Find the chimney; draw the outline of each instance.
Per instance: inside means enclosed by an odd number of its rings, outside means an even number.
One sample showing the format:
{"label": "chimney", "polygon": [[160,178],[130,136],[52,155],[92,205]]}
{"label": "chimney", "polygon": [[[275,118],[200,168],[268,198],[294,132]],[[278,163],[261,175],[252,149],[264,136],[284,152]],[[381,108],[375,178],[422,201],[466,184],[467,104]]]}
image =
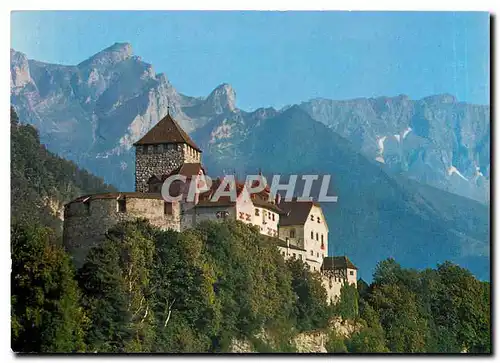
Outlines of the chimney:
{"label": "chimney", "polygon": [[275,204],[278,205],[280,204],[281,198],[281,196],[278,192],[275,197]]}

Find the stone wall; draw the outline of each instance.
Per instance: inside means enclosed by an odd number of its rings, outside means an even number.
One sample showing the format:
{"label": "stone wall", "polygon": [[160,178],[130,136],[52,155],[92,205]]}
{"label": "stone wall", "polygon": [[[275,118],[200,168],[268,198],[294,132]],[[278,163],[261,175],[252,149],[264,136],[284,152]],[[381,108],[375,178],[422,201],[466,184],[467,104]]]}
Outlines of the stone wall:
{"label": "stone wall", "polygon": [[180,230],[180,209],[178,203],[172,203],[171,214],[165,214],[164,200],[160,196],[156,197],[126,198],[126,212],[118,212],[117,198],[111,198],[99,199],[94,196],[86,202],[73,202],[66,205],[64,215],[64,219],[63,242],[65,247],[72,256],[76,267],[80,267],[83,263],[90,249],[103,241],[108,230],[119,222],[127,220],[134,220],[138,218],[147,218],[151,224],[162,229],[172,229],[178,231]]}
{"label": "stone wall", "polygon": [[148,181],[151,176],[155,175],[159,176],[167,174],[183,165],[185,161],[185,149],[183,144],[161,144],[157,145],[136,145],[136,152],[135,175],[135,191],[144,193],[148,192]]}

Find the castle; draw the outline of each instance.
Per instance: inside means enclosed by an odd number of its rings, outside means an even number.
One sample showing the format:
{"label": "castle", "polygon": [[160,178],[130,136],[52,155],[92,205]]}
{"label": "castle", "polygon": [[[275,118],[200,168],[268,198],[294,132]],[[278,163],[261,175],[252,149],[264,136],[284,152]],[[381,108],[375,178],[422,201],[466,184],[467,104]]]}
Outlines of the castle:
{"label": "castle", "polygon": [[[244,183],[236,182],[236,200],[223,196],[214,202],[211,197],[222,182],[218,178],[207,191],[199,193],[193,203],[188,203],[184,197],[174,201],[166,201],[162,196],[161,191],[165,180],[172,175],[181,175],[189,182],[193,176],[202,176],[206,173],[201,161],[202,151],[168,112],[150,131],[134,144],[136,160],[135,165],[135,192],[122,192],[87,195],[79,197],[65,205],[63,239],[64,245],[73,257],[76,267],[82,265],[89,250],[104,240],[108,229],[121,221],[144,218],[158,228],[182,231],[204,220],[220,220],[231,219],[255,226],[273,241],[285,259],[295,258],[305,262],[311,270],[319,272],[328,296],[328,302],[336,301],[340,295],[340,289],[344,283],[357,285],[357,269],[346,256],[328,256],[328,224],[319,203],[310,201],[281,201],[279,193],[272,197],[268,186],[258,193],[248,193]],[[171,184],[179,192],[183,191],[182,184]]]}

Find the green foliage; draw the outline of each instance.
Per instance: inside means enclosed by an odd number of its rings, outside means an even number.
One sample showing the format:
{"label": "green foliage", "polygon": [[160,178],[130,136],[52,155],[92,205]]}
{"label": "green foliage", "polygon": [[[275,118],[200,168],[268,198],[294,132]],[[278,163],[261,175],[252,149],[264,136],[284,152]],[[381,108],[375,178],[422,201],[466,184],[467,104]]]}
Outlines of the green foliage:
{"label": "green foliage", "polygon": [[33,126],[20,124],[15,112],[11,107],[11,214],[12,220],[29,224],[37,223],[54,228],[58,234],[61,230],[62,224],[54,209],[61,208],[63,204],[81,195],[101,192],[114,191],[113,187],[105,184],[102,179],[96,177],[86,171],[79,168],[72,162],[65,160],[50,152],[41,144],[37,130]]}
{"label": "green foliage", "polygon": [[74,278],[73,267],[70,260],[61,248],[55,245],[55,238],[53,232],[47,228],[36,226],[25,226],[16,224],[11,227],[12,259],[11,284],[11,313],[12,349],[17,352],[72,352],[83,351],[85,347],[83,341],[86,318],[79,306],[79,292]]}
{"label": "green foliage", "polygon": [[[286,264],[272,241],[260,234],[256,229],[239,222],[214,223],[206,222],[193,229],[180,233],[154,229],[144,221],[121,223],[108,232],[108,239],[98,247],[92,249],[78,275],[78,280],[83,293],[85,310],[95,328],[87,334],[87,343],[92,351],[115,352],[151,351],[164,352],[228,352],[234,337],[254,338],[264,329],[271,333],[273,342],[268,345],[291,351],[295,349],[288,343],[297,328],[293,322],[307,323],[310,327],[325,326],[327,318],[326,295],[318,277],[303,267]],[[301,276],[293,276],[299,267]]]}
{"label": "green foliage", "polygon": [[359,301],[358,291],[356,287],[345,282],[341,289],[340,293],[341,293],[339,301],[336,304],[334,308],[335,313],[340,316],[344,319],[355,319],[358,315],[358,299]]}
{"label": "green foliage", "polygon": [[[367,297],[367,301],[380,318],[389,349],[394,352],[460,352],[464,351],[482,353],[491,352],[490,311],[490,283],[480,282],[467,270],[448,262],[438,266],[436,270],[428,269],[420,272],[403,268],[392,259],[380,262],[374,274],[374,280]],[[364,314],[370,315],[368,308]]]}
{"label": "green foliage", "polygon": [[[12,346],[14,351],[33,352],[228,352],[234,339],[247,339],[258,352],[293,352],[292,338],[300,331],[330,331],[325,346],[329,352],[340,353],[405,352],[469,352],[486,353],[491,351],[490,324],[490,284],[476,280],[468,271],[450,263],[422,271],[404,269],[394,260],[382,261],[375,272],[373,284],[357,287],[346,285],[342,287],[340,301],[334,306],[328,306],[320,275],[298,260],[284,261],[273,240],[263,236],[254,228],[239,222],[206,222],[182,233],[158,230],[143,220],[119,224],[107,232],[107,239],[91,250],[75,278],[70,258],[55,242],[54,232],[44,227],[13,225],[12,230]],[[326,327],[334,314],[355,323],[358,329],[347,339]]]}
{"label": "green foliage", "polygon": [[326,292],[322,284],[319,273],[311,273],[307,265],[301,261],[297,260],[288,260],[286,264],[292,275],[292,287],[296,297],[294,307],[296,319],[296,324],[299,331],[311,330],[325,327],[328,321],[329,315],[329,310],[326,304],[327,297]]}
{"label": "green foliage", "polygon": [[385,344],[384,333],[382,328],[378,329],[371,327],[367,327],[356,333],[354,333],[350,340],[348,340],[347,344],[347,348],[349,352],[354,353],[385,353],[389,351]]}
{"label": "green foliage", "polygon": [[346,353],[349,351],[348,350],[345,343],[345,339],[341,336],[334,331],[336,330],[332,330],[328,335],[326,344],[325,345],[326,350],[330,353]]}

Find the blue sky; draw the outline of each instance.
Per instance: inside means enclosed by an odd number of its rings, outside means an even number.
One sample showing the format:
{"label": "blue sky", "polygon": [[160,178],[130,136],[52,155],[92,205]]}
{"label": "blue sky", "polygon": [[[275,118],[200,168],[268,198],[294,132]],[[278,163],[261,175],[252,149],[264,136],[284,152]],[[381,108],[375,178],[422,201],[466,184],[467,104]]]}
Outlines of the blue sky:
{"label": "blue sky", "polygon": [[461,101],[489,105],[489,15],[484,12],[414,12],[178,12],[170,11],[152,12],[93,12],[87,11],[39,12],[13,12],[11,18],[11,47],[27,54],[29,58],[55,63],[76,64],[116,42],[131,42],[135,54],[153,65],[156,72],[164,72],[179,91],[191,96],[206,96],[220,83],[230,83],[236,91],[238,107],[247,110],[270,106],[280,107],[317,97],[340,99],[408,94],[413,99],[439,93],[451,93]]}

